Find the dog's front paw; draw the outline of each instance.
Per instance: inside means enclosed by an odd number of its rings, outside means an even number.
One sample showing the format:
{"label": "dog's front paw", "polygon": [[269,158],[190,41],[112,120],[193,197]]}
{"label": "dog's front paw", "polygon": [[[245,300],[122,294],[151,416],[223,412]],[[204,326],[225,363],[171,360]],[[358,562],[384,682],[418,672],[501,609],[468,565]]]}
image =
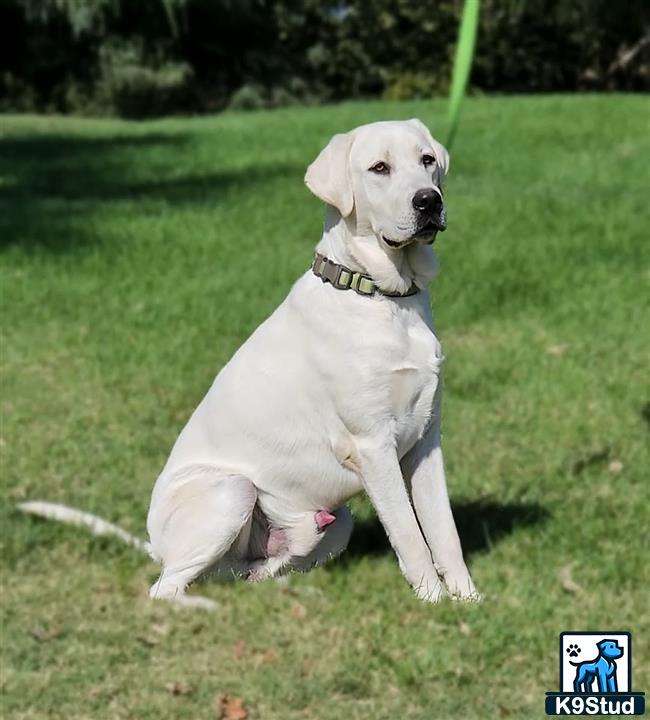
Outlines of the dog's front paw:
{"label": "dog's front paw", "polygon": [[444,589],[442,584],[436,577],[436,580],[427,582],[423,581],[417,586],[414,589],[416,595],[420,600],[431,603],[436,603],[440,601],[444,594]]}
{"label": "dog's front paw", "polygon": [[456,576],[443,572],[442,575],[447,590],[452,600],[468,602],[481,602],[481,595],[476,589],[471,578],[467,573]]}
{"label": "dog's front paw", "polygon": [[473,592],[469,593],[450,593],[450,596],[453,601],[459,602],[474,603],[478,603],[482,601],[482,596],[478,591],[474,590]]}

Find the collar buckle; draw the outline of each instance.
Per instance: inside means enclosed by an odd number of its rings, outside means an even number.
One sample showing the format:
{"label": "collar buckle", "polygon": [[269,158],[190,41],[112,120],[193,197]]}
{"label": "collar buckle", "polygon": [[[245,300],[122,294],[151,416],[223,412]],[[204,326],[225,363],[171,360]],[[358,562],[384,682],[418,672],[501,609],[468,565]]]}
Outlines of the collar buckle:
{"label": "collar buckle", "polygon": [[[321,277],[321,281],[331,283],[335,288],[345,290],[349,289],[351,285],[354,273],[353,271],[346,267],[333,262],[328,257],[320,256],[314,265],[314,270],[319,272],[315,273]],[[320,266],[316,269],[316,263]]]}
{"label": "collar buckle", "polygon": [[414,283],[406,293],[390,293],[379,289],[370,276],[363,273],[354,271],[346,266],[337,263],[322,255],[317,252],[312,267],[312,271],[323,283],[328,282],[335,288],[341,290],[352,290],[363,297],[372,297],[377,293],[389,297],[407,297],[415,294],[420,290]]}

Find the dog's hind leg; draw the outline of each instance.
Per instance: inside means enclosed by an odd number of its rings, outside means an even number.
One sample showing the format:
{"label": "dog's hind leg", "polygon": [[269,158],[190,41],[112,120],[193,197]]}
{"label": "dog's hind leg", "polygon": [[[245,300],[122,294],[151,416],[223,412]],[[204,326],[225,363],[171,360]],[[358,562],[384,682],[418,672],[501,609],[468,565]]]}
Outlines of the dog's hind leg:
{"label": "dog's hind leg", "polygon": [[323,530],[321,530],[322,536],[315,548],[305,557],[293,557],[291,561],[291,567],[298,571],[303,572],[320,565],[340,555],[347,546],[353,529],[353,519],[351,513],[345,505],[334,511],[335,520]]}
{"label": "dog's hind leg", "polygon": [[319,526],[318,512],[310,511],[271,519],[266,558],[250,564],[247,580],[254,582],[262,581],[290,569],[305,570],[341,552],[347,544],[352,528],[352,519],[347,508],[343,507],[331,513],[322,511],[330,518],[326,526]]}
{"label": "dog's hind leg", "polygon": [[582,689],[585,679],[585,675],[584,668],[579,665],[577,665],[576,673],[573,684],[575,693],[579,693],[586,692]]}
{"label": "dog's hind leg", "polygon": [[248,478],[205,465],[194,465],[179,470],[152,503],[148,521],[152,553],[163,565],[160,577],[151,587],[150,594],[152,598],[174,600],[186,605],[205,603],[183,595],[187,585],[198,577],[228,551],[250,519],[257,497],[256,489]]}

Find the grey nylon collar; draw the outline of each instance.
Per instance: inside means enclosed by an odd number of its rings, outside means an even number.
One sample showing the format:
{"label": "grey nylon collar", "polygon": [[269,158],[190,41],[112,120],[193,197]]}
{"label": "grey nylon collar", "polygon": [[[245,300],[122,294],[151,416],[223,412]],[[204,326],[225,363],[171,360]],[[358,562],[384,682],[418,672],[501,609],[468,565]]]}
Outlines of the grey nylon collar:
{"label": "grey nylon collar", "polygon": [[368,297],[378,294],[388,297],[408,297],[419,293],[419,288],[413,283],[407,292],[401,293],[393,293],[383,290],[376,285],[371,276],[353,270],[335,262],[317,252],[312,267],[312,272],[324,282],[328,282],[335,288],[341,290],[352,290],[360,295]]}

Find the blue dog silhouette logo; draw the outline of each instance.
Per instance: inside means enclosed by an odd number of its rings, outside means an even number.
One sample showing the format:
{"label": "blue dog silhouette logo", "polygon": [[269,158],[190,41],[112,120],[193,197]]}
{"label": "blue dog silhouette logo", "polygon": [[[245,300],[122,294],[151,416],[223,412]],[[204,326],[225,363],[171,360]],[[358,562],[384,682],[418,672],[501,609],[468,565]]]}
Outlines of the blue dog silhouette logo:
{"label": "blue dog silhouette logo", "polygon": [[[576,672],[573,684],[575,693],[592,694],[594,681],[597,683],[597,692],[604,693],[618,693],[616,660],[622,657],[624,653],[624,649],[618,645],[615,639],[604,639],[597,643],[598,655],[594,660],[579,662],[569,661],[571,665],[576,666]],[[581,648],[574,646],[573,652],[579,653]],[[570,657],[572,652],[567,652]]]}
{"label": "blue dog silhouette logo", "polygon": [[574,631],[560,633],[560,665],[559,672],[560,692],[547,692],[545,709],[548,715],[605,715],[616,716],[645,714],[644,693],[632,692],[631,684],[632,668],[632,640],[630,632],[582,632]]}

